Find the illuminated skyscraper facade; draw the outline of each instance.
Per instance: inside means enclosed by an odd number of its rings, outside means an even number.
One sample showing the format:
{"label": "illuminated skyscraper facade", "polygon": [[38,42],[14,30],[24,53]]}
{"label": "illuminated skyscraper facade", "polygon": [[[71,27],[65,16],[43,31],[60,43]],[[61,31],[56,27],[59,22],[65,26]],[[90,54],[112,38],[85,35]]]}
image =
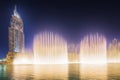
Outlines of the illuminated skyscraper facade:
{"label": "illuminated skyscraper facade", "polygon": [[11,19],[10,23],[9,32],[9,52],[23,52],[24,50],[24,35],[23,26],[23,22],[20,16],[17,11],[16,6],[15,7],[14,12]]}

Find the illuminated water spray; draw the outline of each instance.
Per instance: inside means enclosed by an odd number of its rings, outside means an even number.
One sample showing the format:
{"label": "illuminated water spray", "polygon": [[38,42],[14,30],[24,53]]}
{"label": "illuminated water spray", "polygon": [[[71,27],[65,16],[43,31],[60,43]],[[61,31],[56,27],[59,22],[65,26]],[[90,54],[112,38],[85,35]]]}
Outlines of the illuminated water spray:
{"label": "illuminated water spray", "polygon": [[33,64],[33,58],[34,60],[33,55],[34,54],[24,53],[16,53],[15,56],[13,63],[14,64]]}
{"label": "illuminated water spray", "polygon": [[111,43],[109,44],[108,49],[108,53],[107,51],[108,55],[108,62],[111,63],[120,63],[120,43],[117,39],[113,39]]}
{"label": "illuminated water spray", "polygon": [[34,60],[35,64],[63,64],[68,62],[67,53],[67,42],[60,36],[51,32],[44,32],[37,34],[34,38],[33,46],[34,50]]}
{"label": "illuminated water spray", "polygon": [[95,35],[89,35],[84,37],[81,42],[80,45],[80,63],[89,63],[87,64],[91,63],[89,64],[94,63],[99,63],[97,64],[102,63],[106,63],[106,57],[107,59],[106,54],[106,40],[104,36],[97,34],[93,34]]}

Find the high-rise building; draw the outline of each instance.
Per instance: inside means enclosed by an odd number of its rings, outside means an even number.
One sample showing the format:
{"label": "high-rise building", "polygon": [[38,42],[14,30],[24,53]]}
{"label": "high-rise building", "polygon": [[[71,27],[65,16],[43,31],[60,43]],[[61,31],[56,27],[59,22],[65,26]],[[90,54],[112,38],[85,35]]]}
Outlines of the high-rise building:
{"label": "high-rise building", "polygon": [[17,11],[16,5],[14,11],[14,12],[11,19],[10,23],[9,32],[9,52],[23,52],[24,50],[24,35],[23,26],[23,22],[18,12]]}

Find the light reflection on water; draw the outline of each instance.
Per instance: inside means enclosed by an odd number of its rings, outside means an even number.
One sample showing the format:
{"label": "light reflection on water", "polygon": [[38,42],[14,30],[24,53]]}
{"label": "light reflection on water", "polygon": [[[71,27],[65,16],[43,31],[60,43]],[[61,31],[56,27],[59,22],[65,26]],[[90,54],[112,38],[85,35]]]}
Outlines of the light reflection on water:
{"label": "light reflection on water", "polygon": [[12,66],[8,65],[0,65],[0,80],[120,80],[120,64],[116,64],[100,65],[84,65],[74,64],[71,64],[67,65],[16,65]]}
{"label": "light reflection on water", "polygon": [[97,80],[95,79],[100,80],[107,80],[107,66],[105,65],[93,65],[88,64],[84,65],[80,65],[80,73],[81,79],[85,80],[89,79],[90,80]]}
{"label": "light reflection on water", "polygon": [[109,64],[108,67],[108,80],[120,80],[120,64]]}

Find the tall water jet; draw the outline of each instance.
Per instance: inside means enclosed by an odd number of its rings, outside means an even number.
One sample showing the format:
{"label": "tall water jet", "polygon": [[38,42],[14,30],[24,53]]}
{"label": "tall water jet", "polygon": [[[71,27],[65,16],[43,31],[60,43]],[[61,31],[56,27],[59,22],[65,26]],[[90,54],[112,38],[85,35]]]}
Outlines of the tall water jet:
{"label": "tall water jet", "polygon": [[91,64],[91,63],[95,64],[99,63],[97,64],[102,63],[106,63],[106,57],[107,59],[106,52],[106,40],[104,36],[97,34],[91,35],[93,34],[86,36],[82,39],[82,40],[80,44],[80,63],[86,63]]}
{"label": "tall water jet", "polygon": [[120,63],[120,43],[117,39],[113,39],[111,43],[109,44],[108,49],[108,62],[111,63]]}
{"label": "tall water jet", "polygon": [[44,32],[40,33],[36,35],[35,35],[33,44],[34,56],[34,63],[37,64],[63,64],[68,62],[67,47],[67,43],[62,37],[58,35],[53,33],[54,32]]}

